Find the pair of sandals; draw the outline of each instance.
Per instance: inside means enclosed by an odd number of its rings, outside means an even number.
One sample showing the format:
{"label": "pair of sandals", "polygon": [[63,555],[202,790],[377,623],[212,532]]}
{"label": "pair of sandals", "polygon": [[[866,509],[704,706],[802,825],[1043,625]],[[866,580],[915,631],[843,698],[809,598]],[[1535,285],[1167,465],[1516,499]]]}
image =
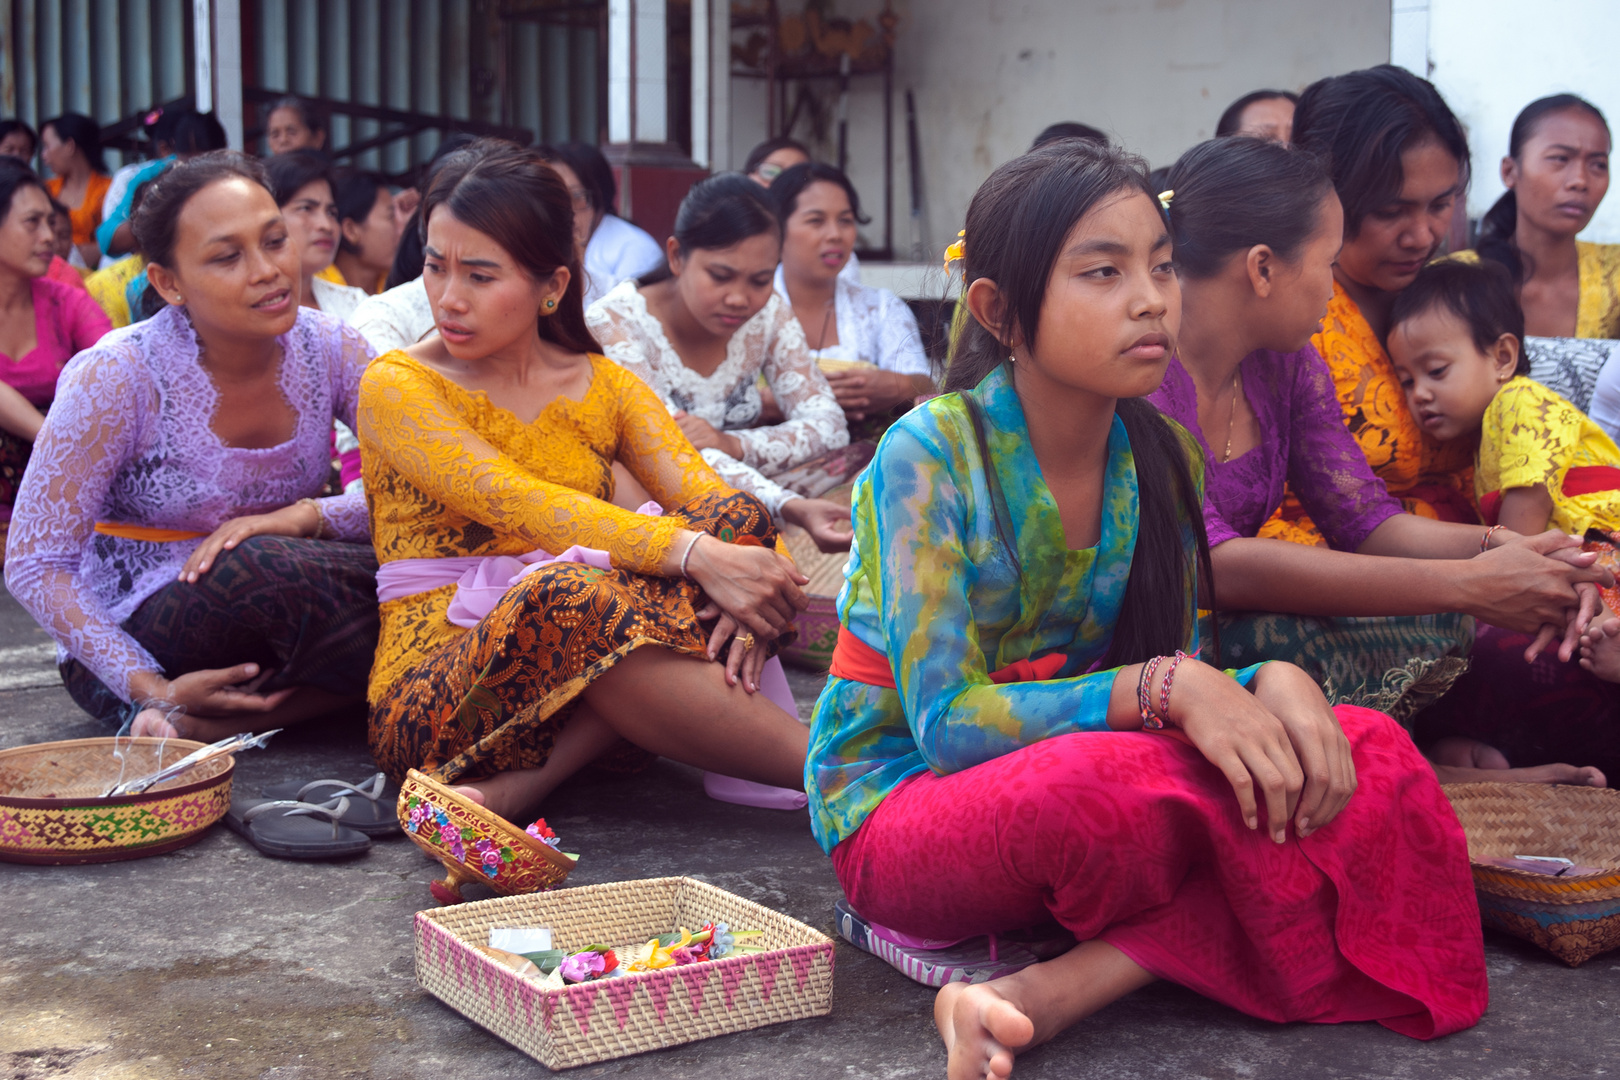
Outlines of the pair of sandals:
{"label": "pair of sandals", "polygon": [[263,853],[278,858],[308,860],[350,857],[369,851],[372,840],[401,833],[397,817],[398,786],[390,784],[380,771],[362,783],[324,779],[301,784],[296,780],[263,788],[263,798],[233,798],[224,823]]}

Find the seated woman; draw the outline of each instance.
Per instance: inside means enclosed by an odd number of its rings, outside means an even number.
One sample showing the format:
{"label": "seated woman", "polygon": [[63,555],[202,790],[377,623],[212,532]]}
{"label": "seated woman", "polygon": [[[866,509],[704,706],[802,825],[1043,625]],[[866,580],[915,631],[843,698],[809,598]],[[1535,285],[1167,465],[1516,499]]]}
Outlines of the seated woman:
{"label": "seated woman", "polygon": [[[1328,365],[1346,423],[1376,475],[1409,512],[1446,521],[1477,523],[1467,475],[1472,449],[1458,444],[1441,444],[1423,432],[1409,414],[1383,342],[1394,297],[1441,248],[1465,186],[1469,151],[1462,126],[1432,85],[1399,67],[1385,65],[1317,81],[1304,91],[1295,112],[1293,142],[1326,161],[1344,214],[1344,240],[1334,267],[1333,293],[1312,344]],[[1307,544],[1326,545],[1325,538],[1291,493],[1260,535]]]}
{"label": "seated woman", "polygon": [[1620,245],[1591,243],[1575,239],[1588,225],[1605,196],[1609,182],[1610,131],[1601,110],[1573,94],[1559,94],[1533,101],[1514,119],[1508,153],[1500,165],[1506,190],[1481,221],[1477,255],[1506,265],[1518,286],[1526,334],[1545,337],[1620,338]]}
{"label": "seated woman", "polygon": [[[1565,609],[1577,606],[1572,582],[1598,576],[1538,552],[1573,553],[1578,541],[1554,532],[1528,540],[1508,530],[1443,522],[1406,513],[1372,471],[1340,417],[1329,371],[1308,339],[1332,290],[1333,258],[1343,234],[1342,212],[1330,181],[1314,157],[1284,144],[1240,137],[1212,140],[1190,150],[1171,169],[1169,218],[1181,283],[1182,329],[1155,404],[1197,437],[1207,459],[1206,524],[1212,549],[1221,661],[1237,666],[1271,658],[1294,660],[1342,701],[1393,705],[1400,690],[1399,720],[1445,691],[1460,673],[1473,636],[1470,615],[1533,633],[1545,622],[1566,630]],[[1285,479],[1335,550],[1256,538],[1261,526],[1282,500]],[[1566,765],[1490,779],[1601,779]],[[1566,659],[1576,644],[1571,634],[1564,643]],[[1446,771],[1445,780],[1466,779],[1466,774]]]}
{"label": "seated woman", "polygon": [[357,288],[367,297],[382,292],[399,244],[400,232],[394,209],[394,197],[385,179],[378,173],[347,169],[333,174],[333,187],[338,219],[339,236],[333,264],[347,285]]}
{"label": "seated woman", "polygon": [[1374,1020],[1411,1037],[1429,1039],[1476,1024],[1487,1002],[1486,973],[1464,836],[1434,776],[1396,723],[1366,708],[1330,709],[1312,680],[1286,662],[1227,673],[1196,658],[1198,589],[1208,575],[1196,444],[1139,397],[1160,384],[1178,326],[1179,300],[1169,237],[1138,160],[1092,143],[1064,142],[1025,155],[999,168],[972,199],[965,228],[965,299],[972,316],[952,356],[947,391],[896,421],[856,484],[856,525],[833,672],[816,706],[806,773],[814,830],[854,908],[897,933],[950,941],[1057,921],[1083,943],[1063,956],[987,983],[945,985],[933,1009],[955,1080],[1008,1075],[1014,1055],[1158,977],[1272,1022]]}
{"label": "seated woman", "polygon": [[871,435],[880,434],[895,409],[935,390],[916,319],[906,304],[890,291],[851,282],[839,276],[852,255],[861,216],[858,196],[846,175],[829,164],[809,163],[791,167],[776,178],[769,190],[784,225],[782,260],[775,277],[775,289],[788,301],[803,330],[813,359],[821,366],[851,425],[873,420]]}
{"label": "seated woman", "polygon": [[329,163],[315,151],[301,150],[270,158],[265,163],[272,191],[281,209],[290,237],[300,254],[301,266],[300,304],[345,320],[366,297],[362,289],[321,277],[333,265],[340,237],[339,222]]}
{"label": "seated woman", "polygon": [[265,127],[266,146],[270,155],[275,156],[302,150],[323,153],[327,150],[328,123],[326,118],[314,103],[290,94],[275,101],[266,116]]}
{"label": "seated woman", "polygon": [[47,191],[69,208],[75,253],[74,264],[96,270],[102,256],[94,234],[101,222],[103,202],[111,182],[102,151],[99,126],[90,117],[75,113],[65,113],[41,124],[41,159],[54,175],[47,183]]}
{"label": "seated woman", "polygon": [[567,185],[573,204],[575,240],[583,252],[582,266],[586,277],[584,300],[586,309],[621,283],[655,271],[663,264],[663,253],[657,241],[644,230],[617,215],[617,191],[611,167],[597,148],[584,142],[569,142],[542,149],[542,154]]}
{"label": "seated woman", "polygon": [[[440,337],[378,359],[364,377],[359,430],[375,530],[383,629],[370,689],[372,753],[393,777],[420,768],[449,783],[468,782],[474,797],[509,819],[536,804],[563,780],[619,743],[769,785],[800,786],[806,728],[754,690],[773,644],[790,640],[803,578],[774,550],[775,530],[757,498],[724,487],[645,384],[601,355],[584,324],[569,193],[536,152],[493,140],[447,158],[423,202],[427,289],[439,318]],[[668,513],[651,517],[611,506],[611,463],[620,459]],[[489,576],[504,565],[492,607],[458,584],[470,568]],[[506,578],[547,553],[562,555],[506,588]]]}
{"label": "seated woman", "polygon": [[[782,246],[782,227],[765,191],[739,174],[726,173],[699,182],[683,200],[667,247],[668,269],[647,279],[622,283],[588,311],[585,321],[607,355],[645,381],[663,400],[686,435],[725,482],[760,498],[774,517],[805,529],[823,551],[848,549],[848,509],[816,497],[849,479],[870,459],[870,445],[841,453],[850,441],[844,417],[828,383],[811,358],[801,326],[772,285]],[[761,427],[760,375],[786,419]]]}
{"label": "seated woman", "polygon": [[135,733],[215,740],[229,733],[295,724],[361,702],[377,633],[375,570],[363,497],[315,498],[328,478],[332,419],[352,420],[368,351],[361,337],[330,317],[296,305],[300,261],[259,162],[222,150],[177,164],[152,186],[134,222],[152,288],[167,305],[151,320],[113,332],[69,365],[18,496],[4,575],[10,592],[57,642],[67,691],[88,712],[118,726],[136,718]]}
{"label": "seated woman", "polygon": [[74,355],[94,345],[110,328],[108,320],[85,289],[72,287],[46,276],[54,256],[51,202],[39,177],[18,159],[0,155],[0,531],[10,519],[18,489],[48,411],[57,395],[59,374]]}

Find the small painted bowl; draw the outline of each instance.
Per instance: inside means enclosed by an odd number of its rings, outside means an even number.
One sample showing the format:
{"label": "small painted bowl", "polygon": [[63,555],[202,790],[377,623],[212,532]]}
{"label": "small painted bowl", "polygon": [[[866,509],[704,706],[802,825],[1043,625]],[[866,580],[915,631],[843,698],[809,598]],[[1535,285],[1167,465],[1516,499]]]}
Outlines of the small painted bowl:
{"label": "small painted bowl", "polygon": [[122,779],[132,779],[172,763],[202,747],[202,743],[181,739],[104,737],[37,744],[0,751],[0,861],[60,865],[126,860],[173,851],[196,841],[229,810],[235,758],[229,756],[208,761],[144,793],[113,798],[100,796]]}
{"label": "small painted bowl", "polygon": [[461,887],[471,883],[483,884],[501,895],[518,895],[542,891],[560,885],[575,866],[575,860],[528,835],[525,831],[419,771],[411,769],[401,790],[396,810],[402,829],[419,847],[446,867],[448,877],[429,886],[434,896],[442,905],[462,902]]}

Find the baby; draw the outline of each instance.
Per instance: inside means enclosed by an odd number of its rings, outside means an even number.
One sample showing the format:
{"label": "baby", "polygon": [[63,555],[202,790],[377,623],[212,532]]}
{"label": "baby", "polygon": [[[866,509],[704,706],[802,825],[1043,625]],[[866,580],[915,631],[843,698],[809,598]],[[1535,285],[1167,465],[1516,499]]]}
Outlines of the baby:
{"label": "baby", "polygon": [[[1586,538],[1585,550],[1598,550],[1601,564],[1614,571],[1620,564],[1620,446],[1572,403],[1528,377],[1529,363],[1523,348],[1524,318],[1508,272],[1498,264],[1447,259],[1431,264],[1396,298],[1387,345],[1410,410],[1425,432],[1437,439],[1479,438],[1473,485],[1485,523],[1531,535],[1553,528]],[[1581,639],[1581,665],[1603,679],[1620,683],[1620,588],[1602,589],[1604,606]]]}

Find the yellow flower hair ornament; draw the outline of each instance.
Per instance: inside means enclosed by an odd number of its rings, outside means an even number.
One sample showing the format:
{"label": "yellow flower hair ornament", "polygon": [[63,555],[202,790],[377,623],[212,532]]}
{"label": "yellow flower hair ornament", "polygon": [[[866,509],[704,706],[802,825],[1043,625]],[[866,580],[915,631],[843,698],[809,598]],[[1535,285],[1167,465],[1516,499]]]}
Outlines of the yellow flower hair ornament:
{"label": "yellow flower hair ornament", "polygon": [[1163,211],[1168,214],[1170,212],[1171,202],[1175,193],[1173,189],[1161,192],[1157,196],[1157,200]]}
{"label": "yellow flower hair ornament", "polygon": [[945,273],[949,274],[954,263],[965,259],[965,229],[957,233],[958,239],[947,248],[944,254],[944,263],[943,268]]}

